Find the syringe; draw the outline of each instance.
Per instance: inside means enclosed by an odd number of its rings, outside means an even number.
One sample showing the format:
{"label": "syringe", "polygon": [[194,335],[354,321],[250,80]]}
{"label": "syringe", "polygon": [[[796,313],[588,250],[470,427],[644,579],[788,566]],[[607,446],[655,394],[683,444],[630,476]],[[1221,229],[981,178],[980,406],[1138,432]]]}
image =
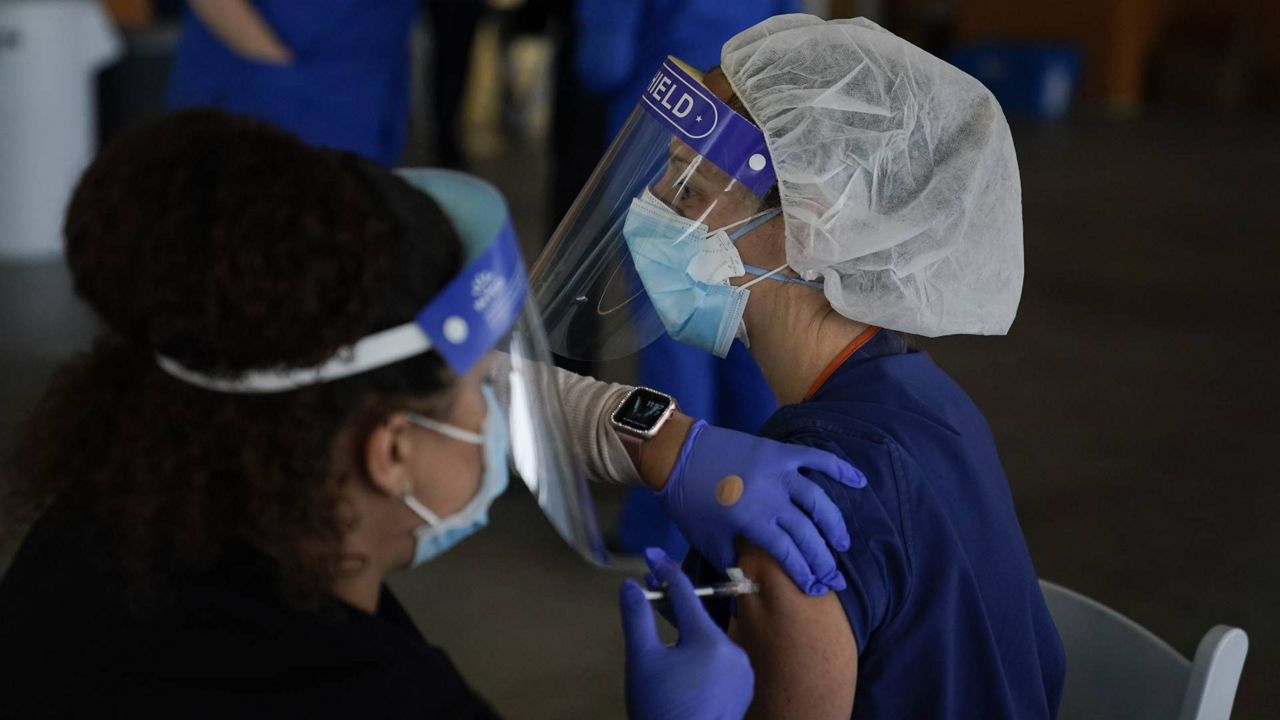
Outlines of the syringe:
{"label": "syringe", "polygon": [[[741,568],[735,567],[725,569],[729,581],[706,586],[694,587],[695,595],[699,597],[732,597],[759,592],[759,585],[747,578]],[[667,599],[667,592],[663,590],[653,590],[645,589],[645,597],[652,602]]]}

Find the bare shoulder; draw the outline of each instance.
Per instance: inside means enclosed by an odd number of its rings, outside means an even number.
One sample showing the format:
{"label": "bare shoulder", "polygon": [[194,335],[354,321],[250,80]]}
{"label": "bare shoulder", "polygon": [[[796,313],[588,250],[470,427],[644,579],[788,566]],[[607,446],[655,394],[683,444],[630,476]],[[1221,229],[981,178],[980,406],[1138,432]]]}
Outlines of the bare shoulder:
{"label": "bare shoulder", "polygon": [[851,716],[857,673],[857,652],[856,641],[842,606],[833,592],[816,598],[806,595],[794,585],[778,563],[769,555],[755,546],[743,545],[738,559],[746,574],[761,585],[760,594],[739,597],[737,615],[731,626],[731,635],[748,653],[757,678],[755,696],[748,717],[760,719],[802,718],[806,720],[846,720]]}

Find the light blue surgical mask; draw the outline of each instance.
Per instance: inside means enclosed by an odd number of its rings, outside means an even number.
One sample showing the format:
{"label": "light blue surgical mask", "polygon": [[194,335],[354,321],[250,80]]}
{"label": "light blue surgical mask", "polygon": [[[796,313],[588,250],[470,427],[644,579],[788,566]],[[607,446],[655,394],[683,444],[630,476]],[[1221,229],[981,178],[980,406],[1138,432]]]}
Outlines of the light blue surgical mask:
{"label": "light blue surgical mask", "polygon": [[506,418],[491,388],[487,384],[481,387],[488,407],[482,433],[476,433],[425,416],[410,414],[408,419],[421,427],[435,431],[451,439],[484,447],[484,476],[476,495],[459,511],[442,519],[406,490],[401,500],[425,523],[414,530],[415,552],[411,566],[416,567],[442,554],[466,538],[487,526],[489,509],[495,499],[507,489],[509,479],[507,457],[509,441]]}
{"label": "light blue surgical mask", "polygon": [[[780,208],[772,208],[712,232],[705,224],[683,217],[647,190],[633,201],[624,224],[623,233],[639,276],[651,303],[667,331],[675,340],[722,357],[726,356],[735,337],[747,342],[743,316],[752,285],[767,278],[822,289],[821,284],[778,275],[787,265],[771,270],[745,265],[733,242],[780,214]],[[732,286],[729,279],[755,273],[761,276],[741,286]]]}

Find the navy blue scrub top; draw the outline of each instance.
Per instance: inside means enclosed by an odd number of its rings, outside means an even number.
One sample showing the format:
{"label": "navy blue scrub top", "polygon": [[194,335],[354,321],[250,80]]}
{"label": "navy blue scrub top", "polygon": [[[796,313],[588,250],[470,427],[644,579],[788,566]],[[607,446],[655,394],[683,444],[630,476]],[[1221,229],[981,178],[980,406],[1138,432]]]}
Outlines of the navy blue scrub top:
{"label": "navy blue scrub top", "polygon": [[989,427],[973,401],[925,353],[909,348],[896,333],[880,331],[842,363],[807,401],[779,409],[759,431],[764,437],[826,449],[863,470],[869,480],[865,489],[849,489],[821,475],[811,476],[837,502],[854,543],[836,558],[849,586],[838,595],[857,641],[859,656],[853,718],[1050,718],[1056,715],[1063,687],[1065,661],[1062,643],[1044,602]]}
{"label": "navy blue scrub top", "polygon": [[404,148],[409,113],[410,35],[420,0],[254,0],[254,5],[295,57],[293,64],[281,65],[247,61],[234,54],[209,32],[189,8],[185,12],[181,36],[170,79],[168,103],[171,108],[211,106],[265,120],[297,134],[308,144],[351,151],[387,166],[397,163]]}

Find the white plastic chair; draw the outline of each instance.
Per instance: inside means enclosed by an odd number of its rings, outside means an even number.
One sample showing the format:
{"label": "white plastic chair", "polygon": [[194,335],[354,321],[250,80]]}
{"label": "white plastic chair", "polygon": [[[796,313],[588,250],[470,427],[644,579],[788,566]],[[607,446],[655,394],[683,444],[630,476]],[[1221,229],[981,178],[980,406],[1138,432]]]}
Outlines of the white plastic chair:
{"label": "white plastic chair", "polygon": [[1247,634],[1241,629],[1223,625],[1215,626],[1203,637],[1191,662],[1140,625],[1098,602],[1048,581],[1040,580],[1042,592],[1065,647],[1067,667],[1064,692],[1059,713],[1059,720],[1141,719],[1146,720],[1228,720],[1248,648]]}

